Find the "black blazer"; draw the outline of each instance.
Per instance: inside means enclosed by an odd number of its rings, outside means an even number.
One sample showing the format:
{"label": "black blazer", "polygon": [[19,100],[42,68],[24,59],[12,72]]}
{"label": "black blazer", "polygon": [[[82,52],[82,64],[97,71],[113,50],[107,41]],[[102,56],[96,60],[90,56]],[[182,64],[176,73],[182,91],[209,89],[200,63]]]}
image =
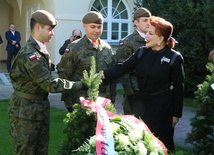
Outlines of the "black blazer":
{"label": "black blazer", "polygon": [[68,40],[65,40],[64,44],[62,46],[59,50],[59,54],[62,55],[63,55],[65,50],[67,47],[70,42],[71,44],[70,39],[66,39]]}
{"label": "black blazer", "polygon": [[12,41],[16,41],[19,46],[17,50],[19,50],[21,48],[20,44],[21,38],[20,33],[17,31],[15,31],[15,35],[14,36],[10,30],[6,32],[5,31],[5,36],[7,40],[7,43],[6,50],[15,50],[16,48],[16,46],[14,45],[12,45]]}

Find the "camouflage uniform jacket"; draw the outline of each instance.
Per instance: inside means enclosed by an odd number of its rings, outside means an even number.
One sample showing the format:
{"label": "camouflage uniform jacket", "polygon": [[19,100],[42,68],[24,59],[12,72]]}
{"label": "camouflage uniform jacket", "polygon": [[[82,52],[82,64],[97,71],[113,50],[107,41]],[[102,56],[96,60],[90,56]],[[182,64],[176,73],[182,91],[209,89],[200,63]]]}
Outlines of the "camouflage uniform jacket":
{"label": "camouflage uniform jacket", "polygon": [[[122,62],[128,58],[140,47],[145,45],[145,38],[141,37],[137,30],[135,30],[132,34],[128,35],[122,39],[120,41],[119,46],[116,52],[116,56],[117,62]],[[138,79],[134,76],[129,75],[131,74],[126,74],[117,81],[120,81],[124,88],[125,92],[126,95],[130,95],[134,93],[135,90],[139,90],[137,80]]]}
{"label": "camouflage uniform jacket", "polygon": [[[109,44],[103,40],[99,39],[99,43],[98,47],[92,43],[91,42],[87,37],[86,34],[84,37],[69,44],[59,63],[58,68],[59,77],[68,79],[69,80],[81,80],[83,77],[83,72],[85,69],[88,73],[90,71],[91,63],[91,56],[94,56],[96,61],[96,72],[109,68],[112,64],[114,62],[112,53],[113,53],[111,48]],[[111,99],[110,90],[111,89],[109,84],[107,85],[101,84],[100,87],[100,96],[105,95],[102,97],[106,97],[110,99]],[[76,92],[71,92],[79,96],[84,94],[85,97],[86,93],[87,92],[74,91]],[[65,97],[69,95],[63,95],[62,93],[62,100],[65,101]],[[72,102],[78,103],[80,103],[76,100]],[[103,92],[104,94],[101,93]]]}
{"label": "camouflage uniform jacket", "polygon": [[73,89],[80,89],[83,85],[79,82],[73,82],[62,79],[52,77],[50,69],[50,65],[51,63],[49,58],[49,54],[44,54],[35,40],[31,36],[24,47],[22,47],[14,60],[11,70],[10,75],[11,82],[14,89],[14,92],[11,98],[10,102],[9,111],[9,115],[12,116],[36,120],[41,120],[46,112],[45,110],[49,109],[49,102],[47,98],[49,92],[61,92],[66,91],[70,92],[72,88]]}

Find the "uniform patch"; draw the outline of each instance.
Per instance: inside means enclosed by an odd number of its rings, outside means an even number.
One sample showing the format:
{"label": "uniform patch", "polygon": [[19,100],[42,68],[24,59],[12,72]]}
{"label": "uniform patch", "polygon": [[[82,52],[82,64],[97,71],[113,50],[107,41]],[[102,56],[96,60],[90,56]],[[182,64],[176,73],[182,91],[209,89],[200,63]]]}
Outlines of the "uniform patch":
{"label": "uniform patch", "polygon": [[29,58],[31,61],[38,58],[37,57],[34,53],[34,55],[31,55]]}
{"label": "uniform patch", "polygon": [[164,55],[161,59],[161,65],[164,61],[165,62],[169,63],[170,61],[170,59],[165,57]]}
{"label": "uniform patch", "polygon": [[123,46],[124,44],[124,42],[120,42],[119,45],[119,46]]}
{"label": "uniform patch", "polygon": [[69,49],[65,49],[64,53],[65,51],[65,53],[69,53]]}

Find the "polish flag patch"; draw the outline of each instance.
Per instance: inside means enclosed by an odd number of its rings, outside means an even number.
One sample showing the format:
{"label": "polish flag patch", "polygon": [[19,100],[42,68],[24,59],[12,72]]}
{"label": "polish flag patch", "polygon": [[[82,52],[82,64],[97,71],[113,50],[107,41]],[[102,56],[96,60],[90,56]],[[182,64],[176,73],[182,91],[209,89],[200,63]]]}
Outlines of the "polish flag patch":
{"label": "polish flag patch", "polygon": [[29,58],[31,61],[37,59],[37,57],[34,53],[34,55],[31,55]]}
{"label": "polish flag patch", "polygon": [[123,46],[124,44],[125,43],[121,42],[120,41],[119,46]]}
{"label": "polish flag patch", "polygon": [[69,49],[65,49],[65,53],[68,53],[69,51]]}

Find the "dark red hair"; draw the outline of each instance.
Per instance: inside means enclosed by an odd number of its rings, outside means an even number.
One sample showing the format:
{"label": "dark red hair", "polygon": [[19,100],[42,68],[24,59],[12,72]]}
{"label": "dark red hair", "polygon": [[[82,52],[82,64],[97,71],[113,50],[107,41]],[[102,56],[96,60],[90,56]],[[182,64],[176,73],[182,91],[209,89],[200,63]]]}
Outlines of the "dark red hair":
{"label": "dark red hair", "polygon": [[170,22],[165,20],[165,19],[159,17],[153,16],[151,16],[149,20],[150,24],[156,28],[155,32],[158,36],[162,36],[164,37],[164,41],[169,48],[173,48],[175,45],[175,41],[172,37],[173,30],[173,26]]}

